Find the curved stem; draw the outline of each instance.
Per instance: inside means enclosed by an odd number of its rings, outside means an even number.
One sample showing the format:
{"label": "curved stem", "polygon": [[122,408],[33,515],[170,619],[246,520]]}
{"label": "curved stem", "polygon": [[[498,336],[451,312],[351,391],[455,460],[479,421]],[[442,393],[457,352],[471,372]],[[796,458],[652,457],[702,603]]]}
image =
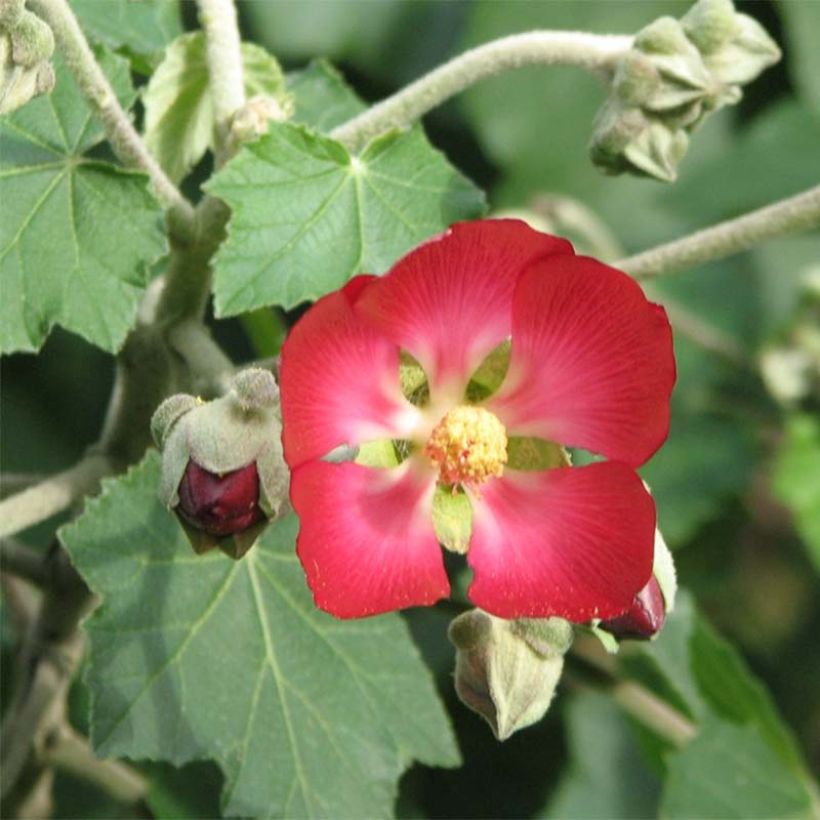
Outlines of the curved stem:
{"label": "curved stem", "polygon": [[429,111],[480,80],[507,70],[534,64],[552,65],[556,64],[573,65],[595,71],[610,71],[629,49],[633,38],[625,35],[601,35],[579,32],[553,31],[535,31],[505,37],[480,46],[461,54],[412,83],[394,95],[333,130],[330,135],[351,150],[358,150],[371,138],[392,128],[409,126]]}
{"label": "curved stem", "polygon": [[178,211],[182,219],[191,220],[193,213],[191,205],[169,179],[147,148],[119,103],[115,93],[93,54],[73,12],[65,0],[30,0],[29,5],[51,28],[68,67],[83,95],[92,107],[104,126],[108,140],[117,156],[125,165],[145,171],[149,176],[156,195],[163,204]]}
{"label": "curved stem", "polygon": [[71,504],[94,490],[101,478],[111,472],[113,468],[111,461],[105,456],[94,454],[85,457],[74,466],[0,502],[0,537],[13,535],[68,508]]}
{"label": "curved stem", "polygon": [[801,193],[677,240],[616,262],[615,266],[640,279],[687,269],[708,261],[725,257],[748,249],[765,240],[820,227],[820,184]]}
{"label": "curved stem", "polygon": [[198,0],[199,10],[199,19],[205,33],[210,92],[213,103],[215,126],[217,167],[223,162],[232,117],[246,102],[243,78],[243,66],[237,16],[233,0]]}

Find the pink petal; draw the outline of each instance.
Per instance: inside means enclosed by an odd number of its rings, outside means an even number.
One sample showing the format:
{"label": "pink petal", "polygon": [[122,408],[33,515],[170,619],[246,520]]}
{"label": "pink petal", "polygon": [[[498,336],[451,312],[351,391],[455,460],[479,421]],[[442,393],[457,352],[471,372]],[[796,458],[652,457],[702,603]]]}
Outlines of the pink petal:
{"label": "pink petal", "polygon": [[387,437],[402,438],[408,431],[416,412],[401,394],[399,382],[399,351],[395,345],[365,323],[354,313],[352,302],[362,291],[366,291],[374,277],[357,277],[342,290],[325,296],[309,309],[288,335],[282,351],[280,383],[282,407],[284,455],[291,469],[309,460],[321,457],[340,445]]}
{"label": "pink petal", "polygon": [[446,233],[410,252],[364,294],[357,305],[383,334],[415,357],[424,368],[433,389],[446,385],[447,390],[462,393],[472,373],[491,350],[510,335],[512,294],[519,275],[532,261],[548,255],[573,253],[568,241],[536,232],[520,220],[485,220],[453,225]]}
{"label": "pink petal", "polygon": [[513,300],[513,340],[510,367],[504,384],[488,405],[515,435],[530,435],[585,448],[636,467],[650,458],[667,437],[669,426],[669,400],[676,376],[671,331],[664,309],[647,301],[640,287],[624,273],[586,257],[556,256],[532,266],[519,280]]}
{"label": "pink petal", "polygon": [[559,616],[575,622],[584,622],[594,618],[609,618],[624,612],[651,576],[654,546],[655,506],[636,473],[621,463],[601,462],[578,468],[560,468],[537,473],[507,472],[503,478],[488,483],[474,506],[474,525],[468,560],[475,573],[468,595],[476,605],[503,618]]}
{"label": "pink petal", "polygon": [[434,475],[415,472],[410,466],[389,470],[378,470],[351,463],[309,462],[294,471],[291,481],[291,501],[301,521],[296,547],[317,606],[339,618],[358,618],[417,605],[430,605],[449,594],[449,585],[440,548],[432,527],[431,504]]}

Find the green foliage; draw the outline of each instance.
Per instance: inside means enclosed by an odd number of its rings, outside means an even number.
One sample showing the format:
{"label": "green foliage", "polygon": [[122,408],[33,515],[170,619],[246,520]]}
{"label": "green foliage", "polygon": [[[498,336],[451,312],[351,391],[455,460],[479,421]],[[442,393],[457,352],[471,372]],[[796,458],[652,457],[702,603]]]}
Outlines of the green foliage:
{"label": "green foliage", "polygon": [[585,691],[573,697],[565,706],[565,721],[570,753],[570,763],[544,813],[538,816],[581,820],[649,817],[655,815],[659,794],[659,782],[643,761],[638,746],[628,723],[613,702],[604,695]]}
{"label": "green foliage", "polygon": [[671,818],[716,817],[749,820],[753,818],[805,818],[810,816],[810,796],[805,786],[793,777],[793,773],[762,739],[759,729],[753,725],[735,725],[719,719],[713,719],[704,723],[695,739],[671,760],[660,808],[661,816]]}
{"label": "green foliage", "polygon": [[182,33],[179,3],[175,0],[104,0],[72,0],[72,7],[78,16],[84,30],[89,38],[117,50],[122,49],[130,54],[146,58],[152,65],[169,42]]}
{"label": "green foliage", "polygon": [[[209,84],[204,35],[200,31],[179,36],[167,48],[163,59],[152,76],[143,96],[145,108],[145,137],[147,145],[171,179],[178,182],[213,146],[214,120],[213,108]],[[251,43],[244,43],[242,47],[243,75],[247,98],[262,94],[272,97],[285,106],[284,78],[277,61],[261,47]]]}
{"label": "green foliage", "polygon": [[107,482],[101,497],[89,503],[83,516],[60,533],[78,569],[104,602],[85,625],[90,639],[90,660],[86,681],[92,692],[91,737],[99,754],[167,760],[178,765],[194,759],[213,758],[225,772],[224,813],[249,816],[384,816],[390,812],[399,776],[415,757],[433,765],[456,765],[458,754],[433,687],[401,619],[393,614],[366,621],[338,621],[314,609],[294,549],[296,522],[291,515],[274,526],[243,561],[192,555],[176,522],[156,498],[160,458],[153,454],[122,478]]}
{"label": "green foliage", "polygon": [[780,499],[792,509],[796,526],[808,546],[810,556],[820,572],[820,420],[815,416],[794,413],[787,421],[784,441],[775,468],[774,489]]}
{"label": "green foliage", "polygon": [[362,112],[367,107],[346,83],[340,73],[330,64],[323,60],[317,60],[301,71],[292,72],[287,75],[287,87],[294,97],[295,102],[294,121],[307,125],[321,132],[326,133]]}
{"label": "green foliage", "polygon": [[483,195],[430,146],[419,127],[405,133],[393,132],[371,142],[360,155],[353,157],[340,144],[299,125],[273,125],[268,135],[244,148],[206,187],[233,208],[227,239],[216,256],[215,301],[217,314],[227,316],[269,304],[288,308],[336,289],[358,272],[382,273],[406,251],[456,220],[478,216],[483,208]]}
{"label": "green foliage", "polygon": [[820,112],[820,50],[817,46],[817,33],[820,29],[820,4],[806,0],[783,0],[775,5],[783,20],[789,41],[789,48],[786,55],[800,95],[805,102],[813,107],[816,112]]}
{"label": "green foliage", "polygon": [[[3,203],[3,219],[0,225],[0,276],[3,282],[3,298],[0,307],[0,350],[37,350],[56,322],[108,351],[117,351],[134,321],[138,302],[147,282],[149,266],[166,250],[160,208],[149,192],[145,176],[87,156],[87,152],[99,142],[103,133],[68,72],[58,63],[56,89],[47,97],[39,98],[0,121],[0,199]],[[127,106],[134,98],[126,60],[104,53],[101,61],[121,101]]]}
{"label": "green foliage", "polygon": [[[623,668],[646,682],[675,708],[693,717],[699,734],[680,751],[667,752],[668,777],[665,782],[661,813],[677,817],[694,816],[760,817],[806,815],[814,798],[814,787],[799,754],[793,735],[783,722],[764,686],[754,677],[739,654],[711,628],[695,608],[689,595],[679,594],[675,608],[657,640],[620,659]],[[753,815],[746,814],[754,804],[748,801],[756,774],[769,770],[765,786],[772,794]],[[693,749],[699,749],[709,761],[708,768],[702,764]],[[693,780],[706,784],[693,789]]]}

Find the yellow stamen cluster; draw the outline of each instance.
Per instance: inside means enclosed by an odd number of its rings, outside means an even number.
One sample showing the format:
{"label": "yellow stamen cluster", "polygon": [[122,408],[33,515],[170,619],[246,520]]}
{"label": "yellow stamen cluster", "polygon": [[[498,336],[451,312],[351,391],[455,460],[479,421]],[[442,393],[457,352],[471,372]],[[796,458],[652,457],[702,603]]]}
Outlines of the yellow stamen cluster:
{"label": "yellow stamen cluster", "polygon": [[505,427],[494,414],[483,408],[472,406],[460,406],[447,413],[434,429],[425,447],[425,453],[439,469],[439,480],[446,485],[477,485],[492,477],[501,477],[507,458],[507,439]]}

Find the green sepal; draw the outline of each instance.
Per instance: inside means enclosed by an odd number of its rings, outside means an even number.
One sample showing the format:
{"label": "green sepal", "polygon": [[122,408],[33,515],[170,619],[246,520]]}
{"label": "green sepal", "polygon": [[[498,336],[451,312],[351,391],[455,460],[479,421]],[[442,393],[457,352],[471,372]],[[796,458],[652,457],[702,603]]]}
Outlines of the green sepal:
{"label": "green sepal", "polygon": [[501,385],[508,371],[511,352],[511,342],[508,338],[494,348],[484,359],[471,378],[467,390],[467,399],[473,401],[481,401],[496,392]]}
{"label": "green sepal", "polygon": [[507,468],[525,471],[538,471],[571,466],[570,454],[559,444],[543,439],[532,437],[509,437],[507,447]]}
{"label": "green sepal", "polygon": [[469,498],[463,490],[442,486],[437,486],[434,492],[432,504],[432,518],[434,531],[439,542],[445,549],[458,554],[465,554],[469,546],[472,529],[472,506]]}
{"label": "green sepal", "polygon": [[163,452],[159,497],[170,510],[179,504],[178,488],[190,460],[211,473],[224,474],[254,463],[259,477],[259,506],[268,518],[240,533],[220,538],[195,529],[179,518],[195,552],[201,554],[217,547],[234,559],[242,558],[268,523],[279,516],[286,505],[289,486],[289,473],[283,458],[278,388],[271,372],[258,368],[250,368],[238,374],[230,391],[221,398],[205,403],[184,394],[170,397],[157,409],[151,423],[152,431]]}
{"label": "green sepal", "polygon": [[399,465],[399,458],[393,441],[389,439],[379,439],[359,445],[353,459],[356,464],[376,468],[390,468]]}
{"label": "green sepal", "polygon": [[400,387],[403,394],[409,401],[418,406],[424,403],[429,396],[429,387],[426,374],[421,365],[414,357],[405,351],[400,352],[399,377]]}

